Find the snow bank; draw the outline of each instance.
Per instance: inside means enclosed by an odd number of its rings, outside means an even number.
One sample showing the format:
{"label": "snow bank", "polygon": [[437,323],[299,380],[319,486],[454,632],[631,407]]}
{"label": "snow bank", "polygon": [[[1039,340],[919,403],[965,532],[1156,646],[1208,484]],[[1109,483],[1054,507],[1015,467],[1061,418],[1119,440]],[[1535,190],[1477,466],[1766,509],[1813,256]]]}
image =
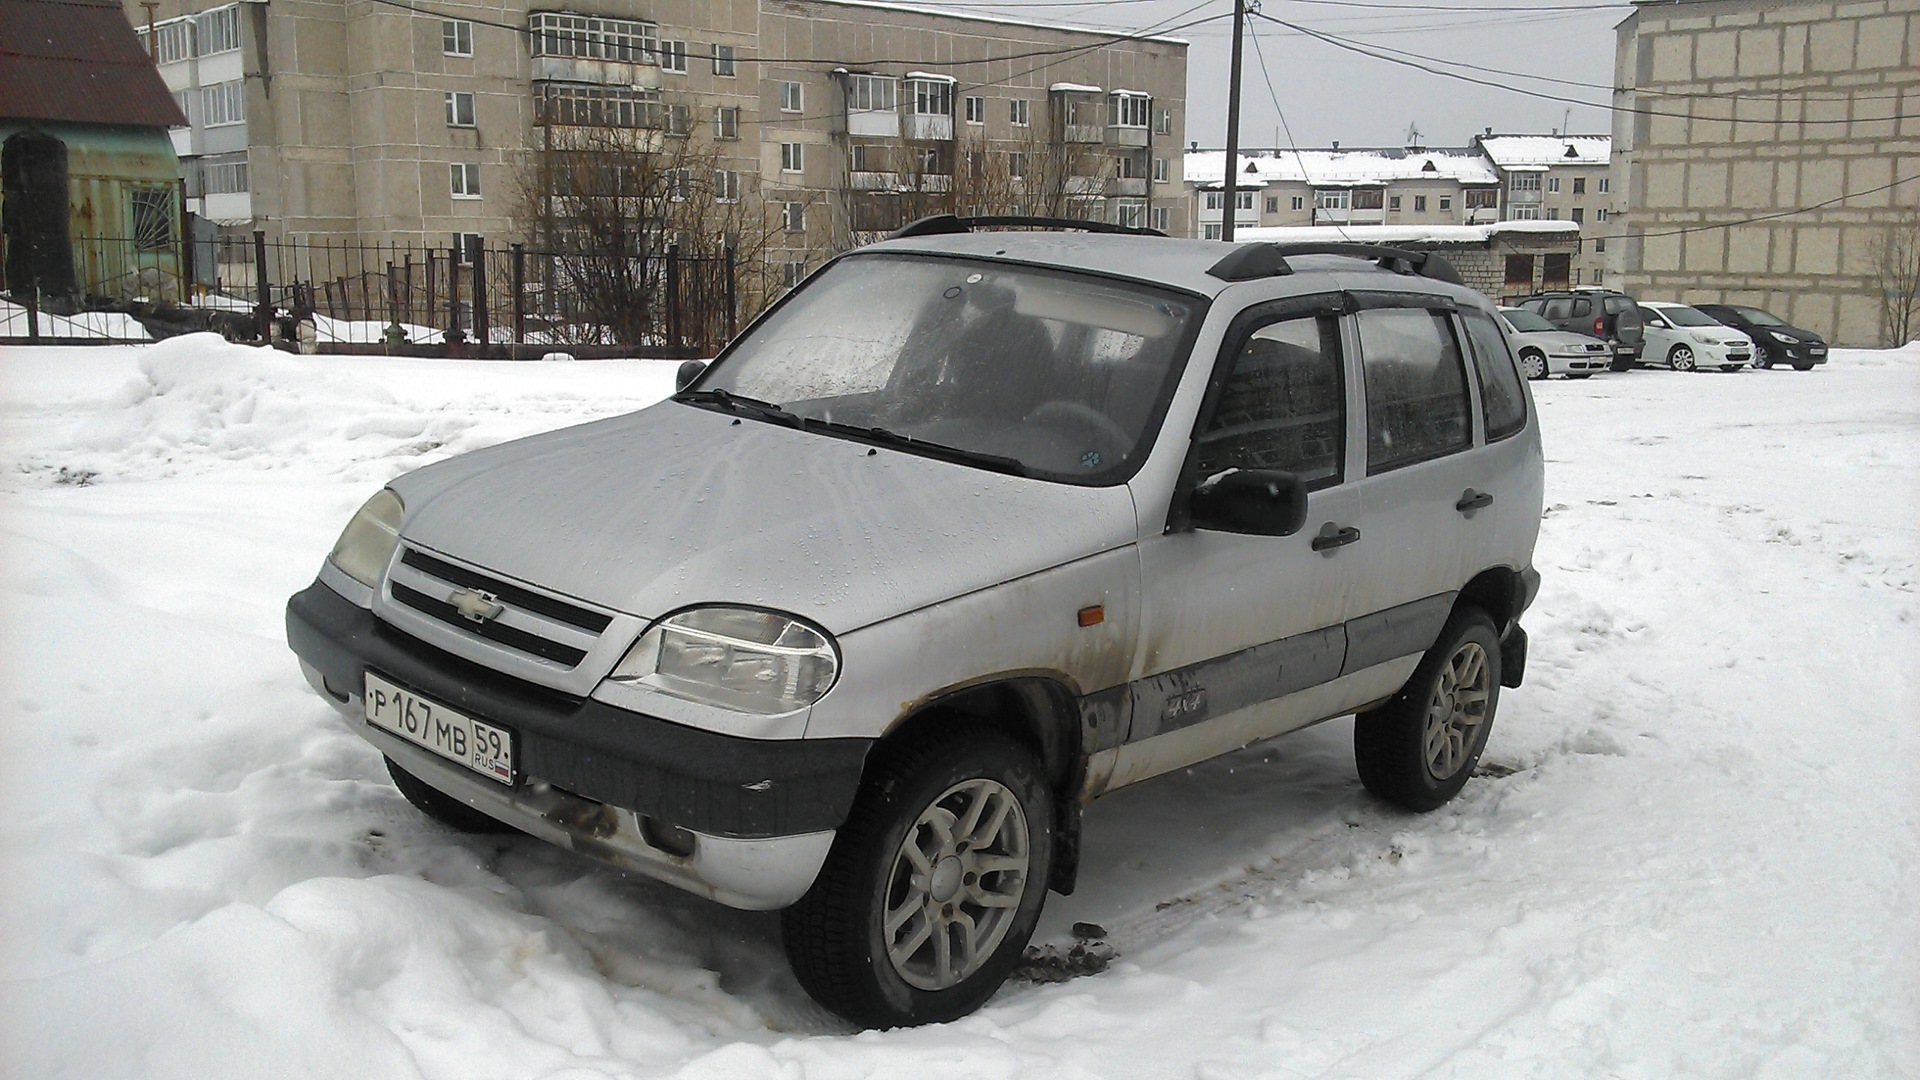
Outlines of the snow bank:
{"label": "snow bank", "polygon": [[[146,328],[130,316],[117,312],[81,312],[71,316],[55,315],[43,310],[37,314],[38,333],[49,338],[86,339],[125,341],[149,341],[151,337]],[[30,325],[26,308],[0,299],[0,337],[25,337],[29,335]]]}
{"label": "snow bank", "polygon": [[[281,638],[284,597],[307,584],[348,513],[391,471],[457,450],[637,406],[668,391],[672,363],[519,364],[289,356],[196,338],[149,347],[10,350],[0,380],[9,470],[0,475],[0,703],[1,1076],[101,1078],[1071,1077],[1900,1078],[1920,1067],[1920,751],[1913,661],[1920,643],[1920,345],[1889,354],[1838,349],[1825,369],[1706,375],[1645,371],[1534,385],[1550,458],[1527,684],[1505,692],[1482,770],[1453,805],[1420,817],[1384,810],[1358,788],[1343,720],[1123,791],[1088,808],[1079,891],[1050,899],[1039,942],[1061,946],[1074,920],[1100,923],[1119,957],[1106,972],[1057,984],[1015,982],[977,1015],[939,1028],[854,1035],[809,1003],[784,968],[776,916],[729,911],[530,840],[457,836],[413,813],[387,781],[379,757],[305,687]],[[55,483],[60,462],[100,469],[92,483]]]}

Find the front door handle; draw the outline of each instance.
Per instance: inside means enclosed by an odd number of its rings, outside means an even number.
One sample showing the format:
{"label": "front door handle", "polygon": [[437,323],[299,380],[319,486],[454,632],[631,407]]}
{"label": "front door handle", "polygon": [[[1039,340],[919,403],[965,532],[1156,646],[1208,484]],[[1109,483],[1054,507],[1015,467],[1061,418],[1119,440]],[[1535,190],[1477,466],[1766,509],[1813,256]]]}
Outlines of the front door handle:
{"label": "front door handle", "polygon": [[1468,487],[1456,505],[1456,509],[1464,514],[1469,514],[1492,504],[1495,497],[1490,493],[1477,491]]}
{"label": "front door handle", "polygon": [[1359,529],[1352,527],[1336,528],[1329,522],[1311,542],[1312,550],[1318,552],[1328,551],[1357,541],[1360,537]]}

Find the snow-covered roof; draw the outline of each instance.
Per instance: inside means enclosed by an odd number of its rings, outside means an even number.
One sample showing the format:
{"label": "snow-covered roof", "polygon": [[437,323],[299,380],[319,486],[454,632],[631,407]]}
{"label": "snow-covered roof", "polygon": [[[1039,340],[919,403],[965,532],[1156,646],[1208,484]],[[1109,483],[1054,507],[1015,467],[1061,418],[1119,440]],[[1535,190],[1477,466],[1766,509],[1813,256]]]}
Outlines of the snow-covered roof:
{"label": "snow-covered roof", "polygon": [[1065,82],[1056,82],[1049,86],[1049,92],[1069,92],[1102,93],[1102,88],[1098,86]]}
{"label": "snow-covered roof", "polygon": [[1475,244],[1485,243],[1500,234],[1565,234],[1570,238],[1577,238],[1580,226],[1570,221],[1524,220],[1477,225],[1375,225],[1240,227],[1235,230],[1235,241],[1256,242],[1325,242]]}
{"label": "snow-covered roof", "polygon": [[957,83],[957,78],[951,75],[918,71],[910,71],[903,77],[908,80],[935,81],[950,83]]}
{"label": "snow-covered roof", "polygon": [[1553,136],[1497,135],[1480,137],[1477,141],[1494,163],[1504,169],[1566,165],[1604,166],[1610,164],[1611,136]]}
{"label": "snow-covered roof", "polygon": [[[877,9],[1011,26],[1099,35],[1110,38],[1114,35],[1112,30],[1061,23],[1049,22],[931,6],[891,2],[884,0],[811,0],[811,2]],[[1170,36],[1155,35],[1133,38],[1129,40],[1186,46],[1190,44],[1186,39]]]}
{"label": "snow-covered roof", "polygon": [[[1291,181],[1323,186],[1350,186],[1423,178],[1450,179],[1465,184],[1498,184],[1499,175],[1483,155],[1463,150],[1387,151],[1280,150],[1241,154],[1238,175],[1241,186]],[[1185,154],[1184,175],[1188,181],[1204,187],[1223,183],[1224,151],[1196,151]]]}
{"label": "snow-covered roof", "polygon": [[1152,96],[1148,91],[1125,89],[1114,89],[1108,92],[1115,97],[1150,97]]}

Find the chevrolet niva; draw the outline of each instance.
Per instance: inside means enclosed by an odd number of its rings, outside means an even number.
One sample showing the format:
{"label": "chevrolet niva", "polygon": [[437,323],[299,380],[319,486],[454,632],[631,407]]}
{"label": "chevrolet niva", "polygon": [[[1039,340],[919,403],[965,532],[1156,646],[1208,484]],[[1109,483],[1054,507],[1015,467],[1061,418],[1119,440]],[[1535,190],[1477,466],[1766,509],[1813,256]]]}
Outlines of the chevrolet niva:
{"label": "chevrolet niva", "polygon": [[672,398],[640,411],[465,454],[399,477],[365,503],[286,617],[305,676],[385,758],[398,789],[423,812],[460,830],[521,832],[742,909],[782,909],[783,943],[802,987],[853,1023],[884,1027],[957,1018],[983,1004],[1020,960],[1048,892],[1074,889],[1083,806],[1098,795],[1330,718],[1354,714],[1354,759],[1367,790],[1410,810],[1434,809],[1462,789],[1486,743],[1501,688],[1520,685],[1544,481],[1539,423],[1494,308],[1436,255],[1354,245],[1221,245],[1074,223],[1082,232],[1011,230],[942,215],[836,259],[765,313],[705,369],[690,361]]}

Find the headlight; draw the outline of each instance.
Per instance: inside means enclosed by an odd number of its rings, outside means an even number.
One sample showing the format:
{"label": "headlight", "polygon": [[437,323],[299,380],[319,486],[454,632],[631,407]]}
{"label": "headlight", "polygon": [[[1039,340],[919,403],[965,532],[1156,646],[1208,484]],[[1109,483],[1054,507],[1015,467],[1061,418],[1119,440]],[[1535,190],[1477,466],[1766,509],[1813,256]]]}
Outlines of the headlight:
{"label": "headlight", "polygon": [[351,518],[328,557],[342,572],[370,588],[376,588],[398,542],[404,507],[399,497],[392,490],[382,489]]}
{"label": "headlight", "polygon": [[718,606],[693,609],[661,620],[645,632],[609,676],[614,682],[646,686],[689,700],[743,712],[770,715],[792,712],[813,704],[830,689],[837,674],[838,659],[833,643],[824,631],[793,617],[754,609]]}
{"label": "headlight", "polygon": [[1771,330],[1766,332],[1776,340],[1788,344],[1798,344],[1801,339],[1791,334],[1775,330]]}

